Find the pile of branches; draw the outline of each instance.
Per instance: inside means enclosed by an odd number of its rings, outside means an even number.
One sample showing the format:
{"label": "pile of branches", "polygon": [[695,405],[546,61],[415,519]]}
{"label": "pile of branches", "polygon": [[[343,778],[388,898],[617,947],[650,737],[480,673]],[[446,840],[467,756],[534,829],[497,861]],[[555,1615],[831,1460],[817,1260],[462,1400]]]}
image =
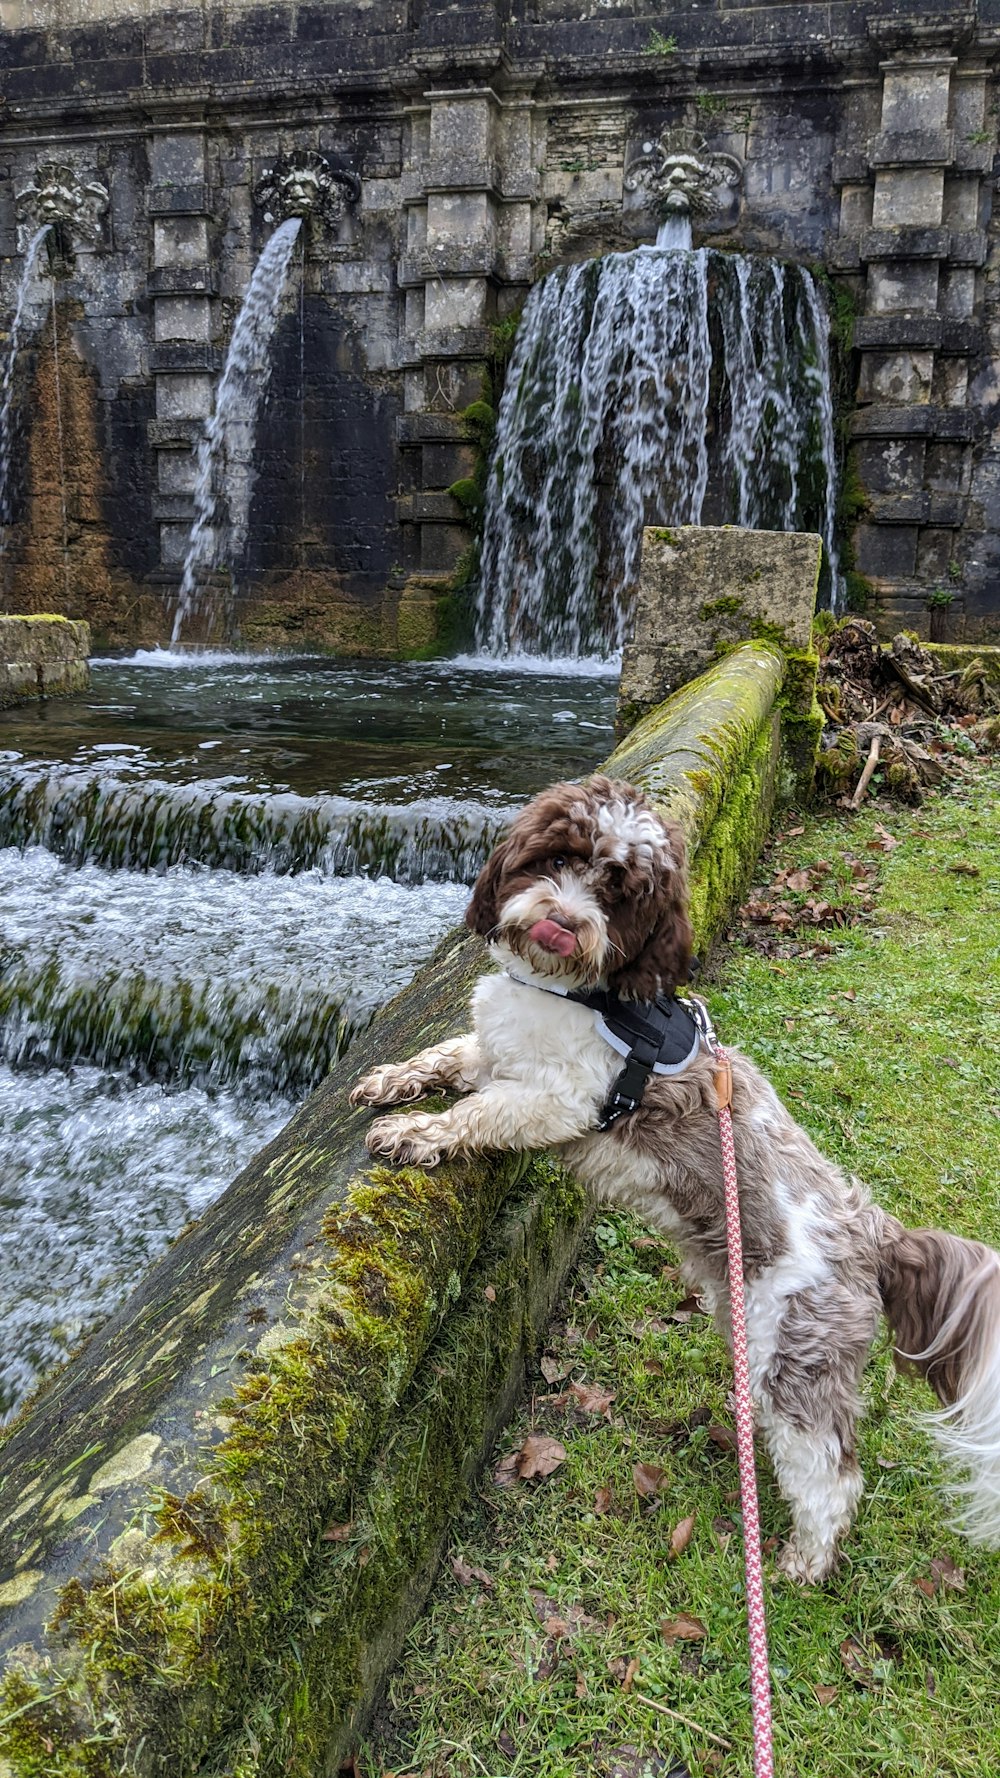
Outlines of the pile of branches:
{"label": "pile of branches", "polygon": [[877,770],[880,784],[905,801],[920,802],[925,789],[940,782],[959,758],[1000,745],[1000,685],[991,681],[984,661],[975,658],[962,669],[943,671],[940,662],[911,635],[900,632],[886,650],[879,645],[874,626],[862,618],[849,618],[823,638],[817,695],[826,720],[817,769],[818,784],[848,808],[858,809]]}

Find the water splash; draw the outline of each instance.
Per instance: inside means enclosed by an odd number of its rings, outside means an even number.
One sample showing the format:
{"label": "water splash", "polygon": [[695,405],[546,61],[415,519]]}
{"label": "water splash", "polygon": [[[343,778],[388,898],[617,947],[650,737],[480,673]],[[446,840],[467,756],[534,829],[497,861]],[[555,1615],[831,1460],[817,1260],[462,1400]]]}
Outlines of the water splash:
{"label": "water splash", "polygon": [[692,228],[690,212],[677,212],[671,211],[662,221],[658,230],[656,240],[656,248],[663,250],[690,250],[692,246]]}
{"label": "water splash", "polygon": [[171,640],[176,645],[185,624],[198,608],[200,578],[223,565],[238,565],[245,548],[255,474],[254,449],[258,411],[271,374],[270,347],[301,221],[292,217],[277,228],[260,255],[235,324],[216,395],[215,409],[198,448],[194,519],[184,564]]}
{"label": "water splash", "polygon": [[627,628],[645,524],[700,524],[711,487],[712,523],[737,523],[756,529],[822,529],[836,605],[838,577],[834,539],[835,461],[826,319],[809,273],[774,261],[684,248],[688,218],[667,218],[656,245],[556,271],[534,288],[526,304],[501,406],[487,494],[476,632],[476,647],[487,654],[611,655],[621,647]]}
{"label": "water splash", "polygon": [[417,884],[430,880],[472,883],[512,812],[443,796],[396,804],[363,803],[344,796],[304,796],[289,792],[253,795],[207,780],[192,784],[171,783],[144,776],[132,783],[119,772],[17,759],[0,764],[0,848],[43,846],[65,862],[161,873],[179,864],[195,864],[245,875],[290,875],[316,869],[328,876],[390,877],[398,883]]}
{"label": "water splash", "polygon": [[484,653],[609,654],[623,645],[629,588],[637,575],[643,525],[666,516],[656,509],[663,485],[672,489],[672,522],[699,523],[708,475],[706,435],[711,357],[708,328],[707,254],[619,253],[551,274],[532,291],[521,323],[501,408],[488,487],[476,644]]}
{"label": "water splash", "polygon": [[15,418],[15,384],[17,365],[27,326],[30,290],[37,274],[40,254],[52,227],[49,223],[37,230],[30,242],[25,255],[17,291],[14,314],[9,335],[7,355],[0,391],[0,553],[6,545],[6,530],[12,522],[11,499],[11,479]]}
{"label": "water splash", "polygon": [[468,895],[461,884],[433,883],[412,887],[362,878],[332,878],[316,872],[248,880],[229,872],[177,867],[160,876],[86,866],[72,868],[40,847],[26,851],[0,850],[0,924],[5,940],[0,982],[0,1060],[18,1068],[67,1067],[80,1061],[124,1069],[137,1080],[183,1081],[216,1088],[239,1081],[259,1095],[300,1093],[315,1085],[378,1006],[405,984],[415,965],[462,914]]}

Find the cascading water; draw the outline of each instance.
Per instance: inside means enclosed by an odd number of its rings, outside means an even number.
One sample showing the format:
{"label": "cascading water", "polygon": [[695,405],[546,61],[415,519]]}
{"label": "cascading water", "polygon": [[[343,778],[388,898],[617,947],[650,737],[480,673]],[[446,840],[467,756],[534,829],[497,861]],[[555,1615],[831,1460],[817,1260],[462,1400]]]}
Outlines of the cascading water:
{"label": "cascading water", "polygon": [[15,393],[17,365],[29,318],[31,288],[37,275],[39,259],[52,227],[46,223],[36,231],[28,246],[22,267],[8,343],[7,356],[0,391],[0,554],[5,546],[7,529],[11,522],[11,477],[15,424]]}
{"label": "cascading water", "polygon": [[707,504],[716,506],[709,523],[737,523],[754,529],[821,529],[834,593],[837,571],[834,538],[835,462],[826,325],[813,280],[805,270],[758,258],[689,249],[690,219],[669,215],[655,245],[556,271],[536,285],[525,307],[501,405],[487,495],[476,631],[477,647],[491,654],[609,655],[623,645],[645,525],[704,523]]}
{"label": "cascading water", "polygon": [[215,409],[198,449],[194,496],[195,514],[182,573],[171,641],[176,644],[187,620],[197,611],[201,577],[224,565],[236,568],[245,549],[255,475],[254,452],[257,419],[271,371],[270,346],[302,221],[296,216],[280,224],[268,241],[257,262],[235,325],[216,395]]}

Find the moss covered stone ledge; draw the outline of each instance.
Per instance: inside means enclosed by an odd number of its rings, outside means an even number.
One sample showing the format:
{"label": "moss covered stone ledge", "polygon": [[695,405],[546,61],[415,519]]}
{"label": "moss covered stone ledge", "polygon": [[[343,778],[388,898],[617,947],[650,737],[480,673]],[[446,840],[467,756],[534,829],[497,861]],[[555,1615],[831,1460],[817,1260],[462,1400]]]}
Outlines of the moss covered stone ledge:
{"label": "moss covered stone ledge", "polygon": [[0,709],[28,702],[40,697],[68,695],[86,690],[89,683],[90,630],[86,623],[50,613],[30,616],[0,616]]}
{"label": "moss covered stone ledge", "polygon": [[[497,1156],[427,1172],[371,1167],[362,1142],[368,1118],[347,1105],[349,1084],[378,1057],[400,1057],[464,1028],[470,990],[485,961],[480,944],[461,932],[450,938],[275,1139],[163,1259],[10,1433],[0,1453],[0,1770],[4,1778],[264,1778],[264,1774],[319,1778],[358,1730],[431,1580],[444,1537],[522,1381],[525,1357],[539,1338],[589,1212],[581,1191],[552,1158]],[[638,726],[607,766],[636,780],[685,827],[691,850],[696,935],[704,949],[751,867],[770,811],[778,759],[782,652],[754,642],[737,648]]]}

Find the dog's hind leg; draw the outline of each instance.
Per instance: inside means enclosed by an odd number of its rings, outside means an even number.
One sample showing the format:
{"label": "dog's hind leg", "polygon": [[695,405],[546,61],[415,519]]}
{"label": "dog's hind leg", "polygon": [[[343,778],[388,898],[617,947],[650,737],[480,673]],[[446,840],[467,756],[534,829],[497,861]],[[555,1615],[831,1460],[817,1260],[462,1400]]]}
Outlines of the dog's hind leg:
{"label": "dog's hind leg", "polygon": [[860,1379],[878,1321],[876,1298],[831,1280],[791,1297],[778,1323],[769,1362],[755,1366],[754,1393],[760,1423],[773,1464],[777,1483],[791,1510],[792,1533],[778,1563],[789,1577],[808,1583],[822,1582],[836,1565],[839,1542],[852,1524],[864,1485],[856,1454],[856,1431],[861,1412]]}
{"label": "dog's hind leg", "polygon": [[464,1092],[472,1091],[480,1082],[481,1062],[478,1043],[474,1034],[468,1034],[425,1049],[401,1064],[384,1064],[374,1069],[356,1083],[350,1094],[350,1103],[355,1106],[391,1105],[413,1101],[430,1091],[444,1087]]}

